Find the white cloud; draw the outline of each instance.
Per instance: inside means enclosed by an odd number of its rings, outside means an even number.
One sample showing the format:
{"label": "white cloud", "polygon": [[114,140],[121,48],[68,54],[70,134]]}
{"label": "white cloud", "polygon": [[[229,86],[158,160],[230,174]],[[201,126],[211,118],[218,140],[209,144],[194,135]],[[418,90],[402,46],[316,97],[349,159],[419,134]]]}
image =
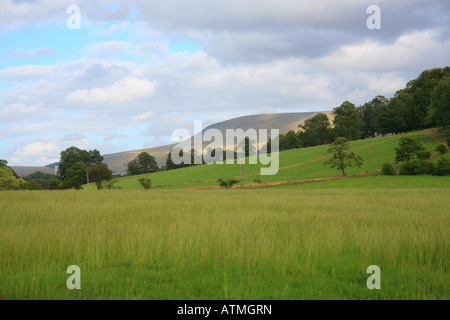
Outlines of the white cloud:
{"label": "white cloud", "polygon": [[155,84],[147,79],[140,79],[133,77],[128,77],[114,83],[110,87],[95,88],[88,90],[84,89],[76,91],[68,95],[66,99],[73,102],[80,102],[88,104],[111,104],[129,102],[136,99],[147,98],[153,96],[155,91]]}
{"label": "white cloud", "polygon": [[123,52],[131,46],[131,43],[129,42],[114,40],[109,41],[93,45],[89,47],[85,50],[85,54],[90,57],[97,57],[102,58],[113,57]]}
{"label": "white cloud", "polygon": [[438,40],[438,32],[435,30],[425,30],[406,34],[400,37],[392,44],[384,44],[373,41],[369,41],[361,43],[343,46],[338,50],[325,57],[318,59],[317,64],[324,68],[348,70],[383,71],[404,70],[409,69],[413,66],[423,69],[434,67],[441,67],[448,63],[448,54],[442,54],[450,52],[450,40],[442,42]]}

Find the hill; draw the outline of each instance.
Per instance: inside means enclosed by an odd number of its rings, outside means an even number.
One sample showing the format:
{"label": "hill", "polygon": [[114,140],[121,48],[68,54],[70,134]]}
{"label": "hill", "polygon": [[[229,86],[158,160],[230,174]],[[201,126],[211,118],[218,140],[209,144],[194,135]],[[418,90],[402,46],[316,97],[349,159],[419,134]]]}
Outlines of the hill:
{"label": "hill", "polygon": [[[246,130],[251,128],[256,129],[279,129],[282,135],[290,130],[298,131],[298,125],[303,123],[307,119],[312,117],[320,112],[296,112],[294,113],[279,113],[265,114],[249,115],[235,118],[213,124],[203,129],[203,131],[214,128],[220,130],[225,137],[226,129],[241,129]],[[104,155],[104,161],[113,172],[122,174],[126,173],[127,167],[127,163],[134,158],[141,152],[146,152],[155,157],[159,167],[164,166],[168,154],[175,144],[170,144],[163,146],[127,151]],[[324,112],[330,119],[332,118],[331,111]]]}
{"label": "hill", "polygon": [[[340,172],[323,164],[327,156],[328,145],[282,151],[279,155],[280,165],[278,173],[272,176],[260,176],[266,185],[294,184],[301,182],[309,182],[340,179]],[[167,171],[162,171],[145,175],[124,177],[117,179],[117,185],[125,189],[135,189],[140,187],[137,180],[143,176],[151,178],[154,187],[159,188],[218,188],[217,178],[239,177],[239,164],[213,164],[211,165],[202,165]],[[400,138],[406,136],[417,138],[427,150],[436,156],[435,148],[444,138],[437,128],[396,135],[360,140],[350,143],[351,150],[363,157],[364,163],[361,168],[349,168],[348,175],[360,176],[377,173],[384,162],[394,162],[394,148],[398,146]],[[243,182],[246,187],[255,187],[256,183],[252,180],[259,175],[261,164],[244,164],[243,169]],[[444,156],[449,157],[450,152]]]}
{"label": "hill", "polygon": [[40,172],[48,174],[55,174],[55,168],[53,168],[46,166],[41,167],[39,166],[11,166],[12,169],[16,172],[18,176],[23,177],[25,177],[31,174],[36,172]]}

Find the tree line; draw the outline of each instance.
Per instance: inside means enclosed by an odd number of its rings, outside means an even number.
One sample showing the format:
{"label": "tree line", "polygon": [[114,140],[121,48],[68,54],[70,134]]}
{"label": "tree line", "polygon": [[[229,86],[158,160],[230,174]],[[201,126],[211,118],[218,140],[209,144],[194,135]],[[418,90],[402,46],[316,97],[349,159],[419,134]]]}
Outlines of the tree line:
{"label": "tree line", "polygon": [[388,99],[380,94],[357,108],[351,101],[345,101],[339,106],[334,108],[332,112],[334,119],[332,124],[326,114],[319,113],[298,126],[299,130],[296,132],[292,130],[279,136],[280,151],[292,149],[327,144],[333,142],[340,136],[352,141],[364,138],[370,138],[380,135],[396,134],[421,129],[436,127],[447,128],[450,124],[450,67],[427,70],[421,73],[418,78],[409,81],[405,88],[397,91],[393,97]]}

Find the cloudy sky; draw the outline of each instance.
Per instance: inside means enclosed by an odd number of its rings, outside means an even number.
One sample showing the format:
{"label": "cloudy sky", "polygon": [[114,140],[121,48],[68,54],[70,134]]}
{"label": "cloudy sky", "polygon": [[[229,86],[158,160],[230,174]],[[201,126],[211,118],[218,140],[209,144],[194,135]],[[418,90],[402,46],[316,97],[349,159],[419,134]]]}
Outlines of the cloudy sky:
{"label": "cloudy sky", "polygon": [[[233,117],[257,113],[323,111],[333,109],[347,99],[359,106],[379,94],[389,97],[426,69],[448,66],[450,58],[450,0],[339,0],[149,0],[105,1],[47,0],[27,1],[0,0],[0,159],[7,159],[10,165],[45,165],[58,160],[60,151],[73,145],[85,149],[99,149],[103,154],[168,144],[172,131],[177,128],[193,129],[193,121],[203,121],[204,126]],[[381,11],[381,29],[369,29],[366,22],[371,15],[366,9],[371,5],[378,5]],[[76,13],[70,5],[76,5],[80,14],[80,28],[76,28]]]}

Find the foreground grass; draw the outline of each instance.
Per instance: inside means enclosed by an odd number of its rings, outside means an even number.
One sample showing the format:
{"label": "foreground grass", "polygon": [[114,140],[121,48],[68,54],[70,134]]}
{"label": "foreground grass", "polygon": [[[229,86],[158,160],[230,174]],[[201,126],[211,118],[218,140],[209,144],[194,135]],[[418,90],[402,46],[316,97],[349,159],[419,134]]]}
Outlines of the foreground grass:
{"label": "foreground grass", "polygon": [[[314,190],[295,190],[272,188],[255,190],[154,190],[148,192],[137,190],[34,192],[0,192],[0,296],[6,299],[449,299],[449,220],[448,203],[449,189],[389,189],[354,190],[342,189]],[[366,285],[366,267],[374,264],[381,268],[381,290],[367,290]],[[68,290],[65,285],[68,276],[65,272],[69,264],[81,267],[81,290]]]}

